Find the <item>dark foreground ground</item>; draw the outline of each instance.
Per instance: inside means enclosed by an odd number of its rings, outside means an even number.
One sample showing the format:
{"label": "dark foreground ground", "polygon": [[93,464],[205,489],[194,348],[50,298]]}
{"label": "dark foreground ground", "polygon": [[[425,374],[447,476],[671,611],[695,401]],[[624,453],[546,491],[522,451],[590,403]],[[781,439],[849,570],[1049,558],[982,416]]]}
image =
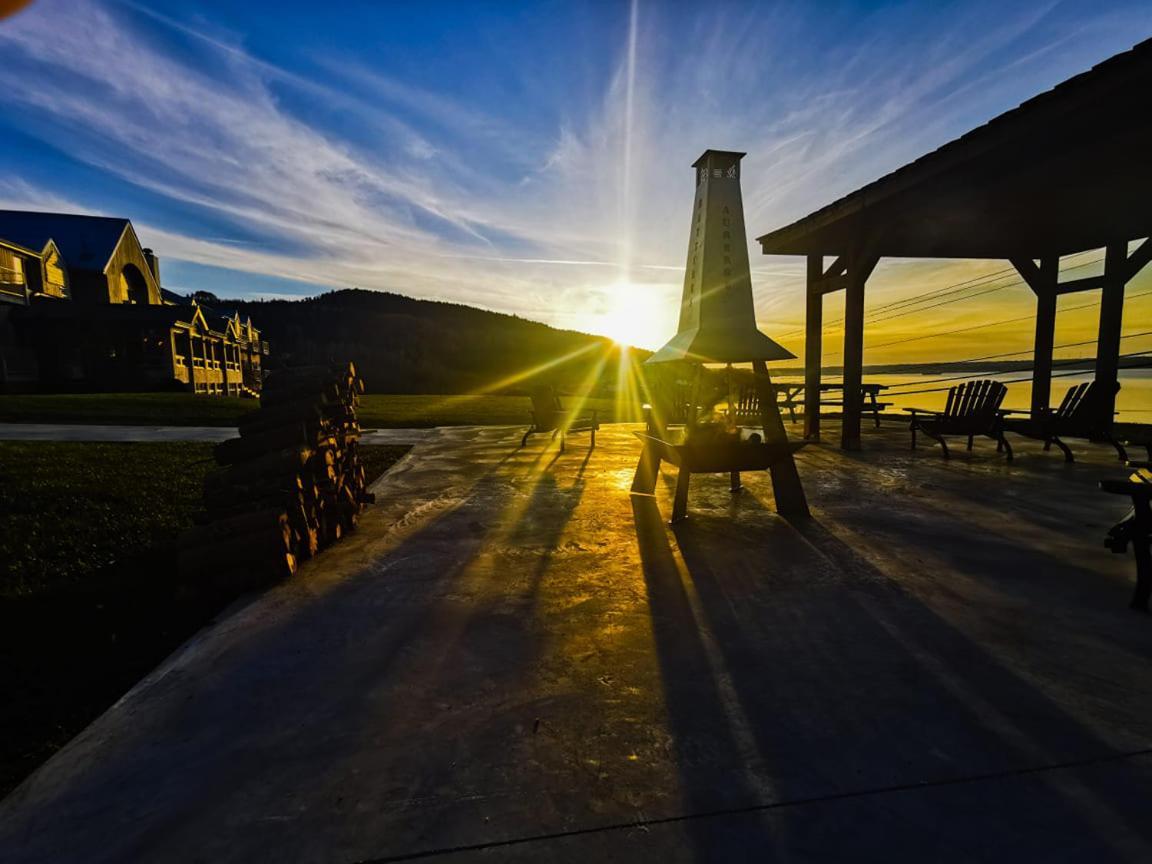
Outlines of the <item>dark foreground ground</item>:
{"label": "dark foreground ground", "polygon": [[695,480],[688,523],[669,529],[670,487],[662,483],[655,498],[628,495],[639,446],[626,427],[609,427],[590,456],[575,436],[562,456],[539,440],[520,451],[515,430],[444,429],[426,439],[388,474],[360,531],[285,583],[200,632],[0,804],[0,847],[9,861],[620,861],[845,860],[1146,861],[1152,857],[1152,619],[1127,610],[1133,563],[1102,548],[1103,531],[1125,511],[1123,501],[1094,491],[1097,479],[1123,473],[1104,449],[1083,450],[1073,466],[1023,440],[1010,467],[987,441],[945,463],[936,449],[908,453],[905,431],[871,433],[859,455],[811,445],[797,459],[815,513],[792,522],[775,515],[766,477],[749,477],[746,492],[732,497],[722,476]]}
{"label": "dark foreground ground", "polygon": [[[214,466],[211,444],[192,442],[144,443],[36,442],[0,442],[0,709],[0,796],[8,792],[238,596],[238,589],[179,580],[176,574],[174,541],[201,508],[203,476]],[[408,451],[406,446],[361,446],[361,456],[369,476],[377,477]]]}

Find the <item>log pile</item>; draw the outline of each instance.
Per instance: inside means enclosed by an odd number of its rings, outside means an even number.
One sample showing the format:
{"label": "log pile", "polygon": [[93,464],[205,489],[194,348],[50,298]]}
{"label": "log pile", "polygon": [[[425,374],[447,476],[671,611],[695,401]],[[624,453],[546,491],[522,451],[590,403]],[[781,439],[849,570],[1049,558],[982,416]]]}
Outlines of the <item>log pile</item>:
{"label": "log pile", "polygon": [[298,562],[310,557],[354,529],[365,505],[374,502],[358,452],[360,429],[355,412],[363,385],[351,363],[334,367],[314,366],[286,369],[270,374],[264,383],[259,408],[239,418],[239,436],[216,445],[213,456],[221,467],[205,476],[203,510],[196,518],[197,526],[181,536],[180,565],[183,575],[210,579],[219,584],[247,588],[282,579],[294,573]]}

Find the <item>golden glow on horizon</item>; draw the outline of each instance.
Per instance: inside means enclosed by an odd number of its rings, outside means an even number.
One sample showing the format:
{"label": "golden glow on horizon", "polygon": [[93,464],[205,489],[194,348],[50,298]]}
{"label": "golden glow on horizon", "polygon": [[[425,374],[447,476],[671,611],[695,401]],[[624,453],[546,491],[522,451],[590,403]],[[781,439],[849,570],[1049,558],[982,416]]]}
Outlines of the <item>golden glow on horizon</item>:
{"label": "golden glow on horizon", "polygon": [[627,282],[619,282],[607,287],[607,308],[587,314],[580,329],[606,336],[623,347],[657,348],[673,335],[667,328],[667,303],[652,290],[651,286]]}

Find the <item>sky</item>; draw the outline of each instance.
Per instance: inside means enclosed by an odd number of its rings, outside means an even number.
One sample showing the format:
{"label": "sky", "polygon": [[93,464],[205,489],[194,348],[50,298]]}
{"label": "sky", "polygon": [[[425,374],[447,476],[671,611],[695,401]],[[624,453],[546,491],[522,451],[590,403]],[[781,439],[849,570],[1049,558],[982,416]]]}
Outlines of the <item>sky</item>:
{"label": "sky", "polygon": [[[691,163],[706,148],[746,151],[742,180],[758,319],[763,330],[803,356],[803,261],[761,255],[753,237],[795,220],[1152,34],[1152,2],[610,2],[292,2],[36,0],[0,25],[0,207],[124,215],[161,258],[164,287],[181,292],[203,289],[228,297],[298,297],[354,286],[473,305],[658,348],[675,330],[694,186]],[[1009,274],[984,283],[995,289],[971,301],[893,318],[885,304],[1004,270],[1005,262],[882,262],[869,284],[866,363],[959,358],[1029,347],[1032,331],[1033,296]],[[1095,315],[1083,295],[1062,298],[1057,344],[1094,337]],[[837,300],[828,300],[825,363],[838,363]],[[991,321],[998,327],[937,338],[931,334]],[[1096,256],[1089,253],[1065,263],[1090,276]],[[1130,302],[1126,330],[1152,302]]]}

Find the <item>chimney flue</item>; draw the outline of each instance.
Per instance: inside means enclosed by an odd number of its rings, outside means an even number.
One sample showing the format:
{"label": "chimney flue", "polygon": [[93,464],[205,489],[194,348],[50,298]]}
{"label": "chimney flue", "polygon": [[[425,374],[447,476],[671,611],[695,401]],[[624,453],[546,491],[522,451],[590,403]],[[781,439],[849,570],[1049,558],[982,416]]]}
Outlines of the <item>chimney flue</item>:
{"label": "chimney flue", "polygon": [[158,287],[162,286],[161,285],[159,264],[159,260],[152,249],[145,247],[142,251],[151,272]]}

